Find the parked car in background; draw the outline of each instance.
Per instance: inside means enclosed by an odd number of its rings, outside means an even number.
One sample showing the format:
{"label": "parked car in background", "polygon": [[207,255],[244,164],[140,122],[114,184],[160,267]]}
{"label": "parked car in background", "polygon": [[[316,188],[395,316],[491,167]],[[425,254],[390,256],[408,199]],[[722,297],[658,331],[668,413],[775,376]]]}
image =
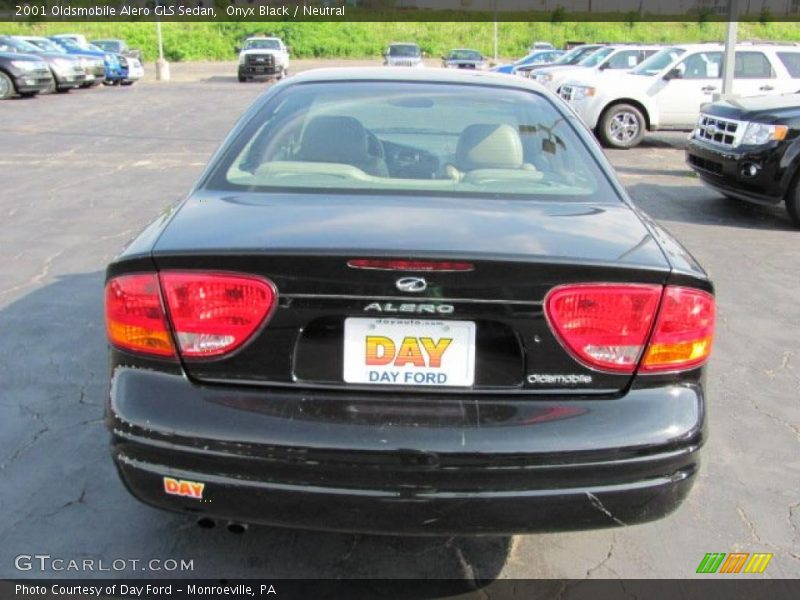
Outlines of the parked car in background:
{"label": "parked car in background", "polygon": [[65,40],[73,42],[79,45],[85,46],[89,43],[87,39],[84,34],[70,33],[65,33],[63,34],[57,34],[49,37],[50,39],[61,40]]}
{"label": "parked car in background", "polygon": [[30,97],[52,88],[53,84],[53,78],[49,66],[41,57],[29,54],[21,54],[17,52],[6,52],[0,51],[0,100],[7,99],[17,94],[23,97]]}
{"label": "parked car in background", "polygon": [[573,65],[578,63],[586,58],[594,52],[603,47],[603,44],[585,44],[573,48],[565,52],[552,63],[540,63],[520,65],[516,67],[517,74],[527,77],[532,77],[533,74],[542,68],[549,67]]}
{"label": "parked car in background", "polygon": [[543,41],[534,41],[529,48],[529,51],[544,50],[554,50],[555,46],[552,43]]}
{"label": "parked car in background", "polygon": [[556,93],[563,81],[572,78],[578,78],[610,70],[630,70],[660,50],[662,46],[634,45],[608,45],[597,50],[579,62],[571,65],[557,65],[537,70],[532,77],[538,82]]}
{"label": "parked car in background", "polygon": [[238,82],[245,82],[255,78],[266,77],[281,79],[287,76],[289,68],[290,52],[281,39],[276,37],[250,37],[245,40],[242,46],[235,49],[239,56],[238,67]]}
{"label": "parked car in background", "polygon": [[142,78],[144,75],[144,70],[140,61],[135,57],[118,54],[117,59],[119,60],[121,71],[121,85],[131,85]]}
{"label": "parked car in background", "polygon": [[184,201],[153,223],[106,268],[105,313],[110,350],[106,419],[114,464],[129,493],[150,505],[196,518],[252,522],[308,529],[412,535],[495,535],[627,525],[662,518],[683,503],[697,477],[707,430],[704,366],[713,346],[715,302],[710,278],[676,239],[635,207],[589,132],[563,103],[526,79],[462,69],[313,69],[269,88],[242,117]]}
{"label": "parked car in background", "polygon": [[[585,80],[570,80],[561,86],[560,93],[605,146],[617,148],[630,148],[639,144],[647,131],[665,129],[691,131],[696,125],[701,106],[722,90],[722,66],[724,46],[717,43],[680,45],[664,48],[629,72]],[[732,93],[742,97],[799,91],[800,87],[800,45],[748,44],[737,44]]]}
{"label": "parked car in background", "polygon": [[55,92],[67,92],[78,87],[86,81],[86,76],[78,58],[61,53],[47,52],[34,45],[12,36],[0,35],[0,52],[13,52],[39,56],[48,66],[51,72],[52,78],[51,86],[42,92],[50,93]]}
{"label": "parked car in background", "polygon": [[384,66],[399,67],[424,67],[423,58],[423,53],[420,47],[414,43],[391,43],[383,53],[384,62]]}
{"label": "parked car in background", "polygon": [[442,56],[442,68],[448,68],[482,70],[487,68],[488,62],[486,58],[479,51],[470,49],[454,49],[446,55]]}
{"label": "parked car in background", "polygon": [[566,53],[564,51],[556,50],[536,50],[513,63],[500,65],[491,69],[495,72],[511,74],[521,74],[522,69],[548,66],[553,64]]}
{"label": "parked car in background", "polygon": [[54,36],[49,39],[61,47],[69,54],[97,59],[102,59],[104,68],[102,83],[109,85],[117,85],[122,81],[123,77],[122,68],[116,54],[105,52],[100,49],[89,44],[81,44],[75,41],[68,36]]}
{"label": "parked car in background", "polygon": [[[795,226],[800,227],[800,93],[731,99],[704,105],[686,151],[687,162],[704,183],[730,198],[768,205],[778,205],[783,202]],[[800,57],[795,64],[800,68]]]}
{"label": "parked car in background", "polygon": [[14,36],[16,38],[32,44],[50,53],[59,53],[70,56],[75,56],[84,70],[86,77],[85,81],[80,87],[90,87],[98,85],[105,79],[105,64],[104,59],[95,55],[68,53],[62,46],[45,37],[37,36]]}
{"label": "parked car in background", "polygon": [[133,49],[129,47],[126,41],[119,39],[104,39],[100,40],[92,40],[90,43],[106,52],[109,52],[128,57],[136,58],[141,64],[143,61],[142,51],[138,49]]}

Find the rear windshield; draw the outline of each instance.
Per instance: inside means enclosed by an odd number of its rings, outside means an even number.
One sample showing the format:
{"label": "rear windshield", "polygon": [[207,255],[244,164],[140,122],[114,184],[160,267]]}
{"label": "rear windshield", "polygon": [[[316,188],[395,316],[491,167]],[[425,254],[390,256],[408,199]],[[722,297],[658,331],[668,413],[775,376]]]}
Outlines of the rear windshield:
{"label": "rear windshield", "polygon": [[603,172],[570,123],[551,101],[538,93],[500,87],[398,82],[307,83],[286,88],[260,109],[223,154],[208,180],[210,188],[230,190],[302,190],[310,193],[343,190],[383,193],[508,196],[530,199],[554,197],[609,202],[618,199]]}

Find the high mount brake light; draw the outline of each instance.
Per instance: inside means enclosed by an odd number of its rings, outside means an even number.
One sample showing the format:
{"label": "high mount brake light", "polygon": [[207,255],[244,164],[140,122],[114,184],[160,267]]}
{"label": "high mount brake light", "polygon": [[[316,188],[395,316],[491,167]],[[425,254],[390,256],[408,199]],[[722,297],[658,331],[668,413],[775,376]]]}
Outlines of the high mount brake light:
{"label": "high mount brake light", "polygon": [[648,372],[687,370],[701,365],[710,355],[714,324],[714,299],[710,294],[696,289],[670,286],[630,284],[578,284],[555,287],[545,298],[545,313],[552,328],[563,345],[581,362],[592,368],[604,371],[632,374],[641,360],[641,371]]}
{"label": "high mount brake light", "polygon": [[[131,351],[162,356],[175,356],[172,338],[166,324],[171,322],[182,357],[187,358],[217,357],[240,348],[266,320],[277,304],[277,291],[270,280],[245,275],[196,271],[166,271],[157,275],[153,273],[116,277],[106,285],[108,331],[111,342],[118,347]],[[120,304],[124,307],[131,304],[131,298],[146,306],[148,321],[143,324],[134,319],[141,319],[136,312],[119,310]],[[169,320],[161,302],[159,282]]]}
{"label": "high mount brake light", "polygon": [[105,292],[105,308],[107,335],[112,344],[125,350],[159,356],[177,358],[167,325],[161,300],[158,278],[155,273],[140,273],[115,277],[107,282]]}
{"label": "high mount brake light", "polygon": [[351,259],[346,263],[350,268],[395,271],[456,272],[470,271],[474,270],[474,264],[465,262],[442,261],[402,260],[367,259]]}

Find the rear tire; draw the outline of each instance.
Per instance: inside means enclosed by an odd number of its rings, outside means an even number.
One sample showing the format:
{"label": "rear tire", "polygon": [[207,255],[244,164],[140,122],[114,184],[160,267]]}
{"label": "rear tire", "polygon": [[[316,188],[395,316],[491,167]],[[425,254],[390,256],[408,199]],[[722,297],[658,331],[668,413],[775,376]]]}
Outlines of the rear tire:
{"label": "rear tire", "polygon": [[35,92],[30,92],[20,93],[19,95],[23,98],[31,98],[35,96],[40,93],[37,91]]}
{"label": "rear tire", "polygon": [[242,75],[238,75],[238,79],[239,83],[244,83],[248,80],[247,79],[246,77]]}
{"label": "rear tire", "polygon": [[794,226],[800,228],[800,172],[795,178],[793,185],[786,197],[785,202],[787,211]]}
{"label": "rear tire", "polygon": [[10,77],[3,72],[0,72],[0,100],[6,99],[11,97],[15,94],[15,89],[12,81]]}
{"label": "rear tire", "polygon": [[603,145],[610,148],[627,149],[637,146],[643,138],[646,130],[646,121],[641,111],[634,106],[627,104],[617,104],[607,109],[601,117],[596,130],[597,135]]}

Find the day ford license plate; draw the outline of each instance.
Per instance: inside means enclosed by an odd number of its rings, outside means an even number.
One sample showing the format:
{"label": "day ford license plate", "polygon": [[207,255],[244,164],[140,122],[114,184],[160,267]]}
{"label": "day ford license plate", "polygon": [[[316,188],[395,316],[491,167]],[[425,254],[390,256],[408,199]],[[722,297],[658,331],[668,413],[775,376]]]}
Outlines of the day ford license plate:
{"label": "day ford license plate", "polygon": [[466,321],[448,321],[384,318],[349,318],[345,320],[344,363],[344,381],[350,383],[419,386],[471,386],[474,381],[475,349],[475,323]]}

